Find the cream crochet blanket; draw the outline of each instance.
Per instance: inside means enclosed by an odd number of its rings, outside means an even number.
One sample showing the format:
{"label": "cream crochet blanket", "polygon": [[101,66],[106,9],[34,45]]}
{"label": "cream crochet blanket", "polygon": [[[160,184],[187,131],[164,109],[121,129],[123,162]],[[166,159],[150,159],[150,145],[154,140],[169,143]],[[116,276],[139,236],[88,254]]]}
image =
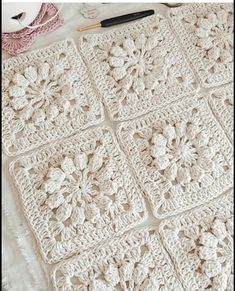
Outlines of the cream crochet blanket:
{"label": "cream crochet blanket", "polygon": [[[190,291],[233,291],[233,170],[233,69],[233,6],[228,4],[193,4],[170,10],[167,18],[158,15],[100,34],[85,35],[81,38],[78,50],[73,40],[64,40],[48,47],[12,58],[3,63],[3,109],[2,113],[3,149],[8,156],[17,156],[9,164],[10,173],[18,193],[4,201],[4,208],[9,217],[10,224],[15,226],[17,240],[35,280],[34,290],[127,291],[185,290]],[[9,214],[7,203],[14,205],[16,212]],[[152,217],[152,226],[147,225],[148,217]],[[106,125],[112,123],[115,131]],[[32,261],[35,268],[30,268]]]}

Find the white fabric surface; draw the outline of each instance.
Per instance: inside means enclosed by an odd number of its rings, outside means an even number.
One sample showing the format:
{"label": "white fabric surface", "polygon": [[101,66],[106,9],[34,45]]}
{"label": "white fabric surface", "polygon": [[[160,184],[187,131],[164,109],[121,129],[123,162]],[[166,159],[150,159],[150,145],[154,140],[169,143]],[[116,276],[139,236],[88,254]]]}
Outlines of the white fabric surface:
{"label": "white fabric surface", "polygon": [[[3,171],[2,182],[3,202],[11,220],[11,228],[10,226],[5,213],[2,214],[2,225],[3,229],[2,233],[3,251],[3,277],[6,290],[25,291],[47,290],[42,281],[44,275],[40,271],[40,267],[38,264],[39,258],[35,255],[30,241],[26,242],[29,246],[28,248],[26,244],[24,244],[24,248],[26,248],[28,258],[30,258],[30,262],[26,262],[25,257],[20,250],[19,246],[20,240],[18,235],[18,245],[17,242],[17,231],[22,225],[24,218],[19,216],[17,212],[17,206],[14,205],[16,194],[8,174],[8,165],[11,159],[3,155]],[[66,38],[73,38],[77,44],[82,33],[77,32],[76,29],[79,26],[89,25],[107,18],[138,11],[150,9],[155,9],[156,13],[164,14],[169,8],[160,4],[147,4],[143,3],[129,4],[90,4],[98,9],[98,15],[96,19],[85,19],[80,13],[81,4],[72,3],[70,4],[64,4],[61,14],[64,20],[64,25],[52,32],[39,37],[31,47],[30,50],[42,48],[56,41],[62,40]],[[153,223],[157,225],[157,218],[149,217],[148,221],[143,223],[144,225]],[[90,33],[107,30],[104,28],[88,31]],[[3,59],[9,58],[10,56],[4,53],[3,55]],[[103,123],[110,125],[107,120]]]}

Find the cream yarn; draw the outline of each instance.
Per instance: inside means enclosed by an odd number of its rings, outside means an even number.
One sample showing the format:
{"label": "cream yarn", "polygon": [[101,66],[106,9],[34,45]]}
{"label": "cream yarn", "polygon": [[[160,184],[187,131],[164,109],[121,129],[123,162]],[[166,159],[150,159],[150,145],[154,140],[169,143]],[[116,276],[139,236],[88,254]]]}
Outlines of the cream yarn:
{"label": "cream yarn", "polygon": [[185,98],[165,108],[160,109],[141,118],[121,123],[118,130],[119,139],[128,157],[136,176],[144,191],[151,205],[153,213],[156,217],[161,218],[184,211],[185,210],[201,204],[219,195],[225,190],[233,186],[233,170],[232,163],[233,149],[231,144],[209,108],[207,101],[198,96],[192,98]]}
{"label": "cream yarn", "polygon": [[50,263],[55,263],[91,247],[104,240],[121,233],[144,220],[147,214],[139,188],[132,177],[127,163],[116,142],[115,138],[109,129],[98,127],[93,130],[88,130],[63,141],[56,143],[37,151],[32,154],[18,159],[10,164],[10,171],[21,197],[23,207],[25,214],[36,237],[44,259]]}
{"label": "cream yarn", "polygon": [[86,35],[82,37],[80,46],[81,52],[89,67],[107,109],[112,120],[124,120],[132,118],[148,112],[180,98],[190,93],[195,92],[197,88],[195,79],[190,68],[183,55],[166,19],[158,15],[149,17],[136,23],[127,25],[125,27],[111,30],[102,34],[94,34]]}
{"label": "cream yarn", "polygon": [[[233,76],[231,70],[233,63],[231,35],[232,29],[233,6],[225,4],[193,4],[170,10],[167,18],[157,15],[99,34],[83,35],[78,52],[72,40],[61,41],[46,48],[11,59],[3,63],[3,148],[8,155],[18,155],[31,150],[32,152],[19,157],[10,163],[10,172],[19,194],[22,210],[35,238],[44,262],[42,268],[49,276],[54,289],[59,291],[113,291],[117,290],[132,291],[182,291],[232,291],[233,274],[232,257],[233,225],[232,219],[233,155]],[[105,125],[96,125],[104,120],[103,106],[107,109],[109,118],[117,123],[107,121],[115,128],[115,132]],[[154,227],[146,227],[148,217],[154,222]],[[141,228],[131,229],[142,223],[146,225]],[[29,233],[25,247],[29,245]]]}
{"label": "cream yarn", "polygon": [[233,123],[234,103],[234,91],[233,84],[231,83],[227,85],[219,88],[213,89],[211,90],[209,98],[209,103],[211,107],[219,122],[220,122],[228,136],[231,141],[233,141],[234,127]]}
{"label": "cream yarn", "polygon": [[163,222],[160,226],[160,233],[163,239],[163,243],[166,247],[173,260],[182,280],[185,290],[195,291],[198,290],[220,290],[233,291],[233,193],[231,190],[227,195],[214,201],[207,206],[207,205],[180,216],[176,219],[170,219]]}
{"label": "cream yarn", "polygon": [[2,114],[3,124],[3,148],[8,155],[16,155],[35,148],[39,146],[60,138],[71,135],[80,129],[99,123],[103,120],[103,111],[94,88],[91,82],[88,71],[75,46],[73,40],[66,40],[54,44],[46,48],[31,52],[18,57],[12,58],[3,62],[3,110]]}
{"label": "cream yarn", "polygon": [[98,290],[102,291],[121,290],[155,291],[160,290],[183,291],[182,285],[177,278],[173,270],[173,266],[159,239],[159,234],[155,228],[141,228],[125,234],[122,237],[114,239],[92,251],[57,265],[52,272],[52,278],[55,290]]}
{"label": "cream yarn", "polygon": [[179,8],[171,9],[169,12],[169,16],[172,24],[172,28],[181,42],[183,50],[184,50],[203,87],[211,87],[221,85],[233,81],[233,59],[234,9],[232,3],[222,4],[217,4],[213,3],[209,4],[201,4],[186,5],[186,6]]}

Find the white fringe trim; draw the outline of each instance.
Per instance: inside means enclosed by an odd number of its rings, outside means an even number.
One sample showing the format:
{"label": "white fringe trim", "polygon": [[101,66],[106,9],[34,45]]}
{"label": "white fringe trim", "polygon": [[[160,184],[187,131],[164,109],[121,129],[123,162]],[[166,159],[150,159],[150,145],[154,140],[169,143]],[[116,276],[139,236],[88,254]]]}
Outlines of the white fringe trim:
{"label": "white fringe trim", "polygon": [[2,285],[3,291],[11,291],[10,283],[9,282],[8,278],[4,271],[3,272],[2,281]]}
{"label": "white fringe trim", "polygon": [[[48,270],[49,266],[44,263],[38,250],[36,244],[35,239],[33,236],[21,209],[20,204],[20,198],[14,186],[10,185],[9,191],[3,191],[2,208],[7,220],[9,227],[13,234],[15,238],[20,251],[26,263],[26,266],[33,279],[34,287],[33,285],[35,291],[48,291],[52,288],[48,274]],[[11,181],[12,181],[9,174],[4,169],[3,173],[9,185]],[[8,282],[9,287],[9,278],[5,277],[4,282]],[[8,168],[8,162],[5,162],[5,166],[7,166],[3,168]],[[7,192],[8,195],[4,194]]]}

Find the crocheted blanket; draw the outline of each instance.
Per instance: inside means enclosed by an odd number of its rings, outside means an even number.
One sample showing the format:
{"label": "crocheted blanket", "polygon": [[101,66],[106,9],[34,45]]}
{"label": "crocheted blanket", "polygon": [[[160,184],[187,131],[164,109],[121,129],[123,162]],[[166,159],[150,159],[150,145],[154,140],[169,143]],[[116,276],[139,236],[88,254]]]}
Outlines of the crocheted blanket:
{"label": "crocheted blanket", "polygon": [[[122,290],[129,291],[184,290],[191,291],[212,290],[233,291],[233,54],[233,4],[190,4],[179,8],[171,9],[167,17],[156,15],[101,34],[82,35],[78,49],[72,39],[58,42],[48,47],[12,58],[3,63],[2,115],[3,149],[8,156],[17,156],[9,164],[10,173],[18,193],[10,201],[16,201],[16,211],[22,221],[19,244],[30,266],[32,252],[36,252],[39,269],[29,269],[35,276],[35,290],[78,290],[107,291]],[[45,271],[44,280],[47,285],[43,288],[39,270]]]}

